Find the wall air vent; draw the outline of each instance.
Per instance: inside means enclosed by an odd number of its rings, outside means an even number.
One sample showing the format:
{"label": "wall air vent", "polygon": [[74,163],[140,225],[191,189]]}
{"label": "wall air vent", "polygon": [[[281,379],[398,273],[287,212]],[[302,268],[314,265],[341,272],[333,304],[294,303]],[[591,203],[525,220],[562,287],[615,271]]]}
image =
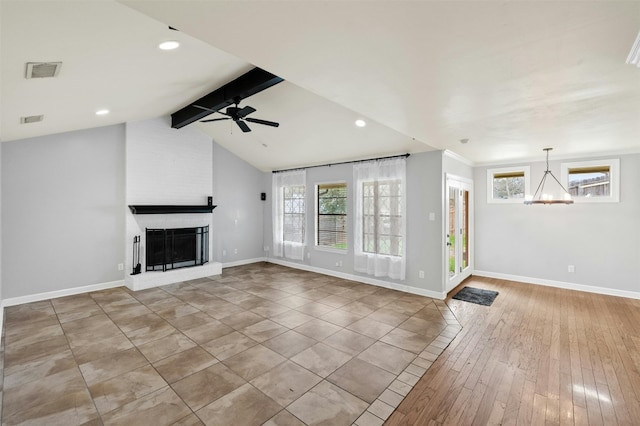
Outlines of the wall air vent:
{"label": "wall air vent", "polygon": [[35,115],[33,116],[21,117],[20,120],[21,124],[26,124],[39,122],[43,121],[44,116],[42,115]]}
{"label": "wall air vent", "polygon": [[26,79],[37,78],[47,78],[56,77],[58,74],[62,64],[62,62],[28,62],[26,65]]}

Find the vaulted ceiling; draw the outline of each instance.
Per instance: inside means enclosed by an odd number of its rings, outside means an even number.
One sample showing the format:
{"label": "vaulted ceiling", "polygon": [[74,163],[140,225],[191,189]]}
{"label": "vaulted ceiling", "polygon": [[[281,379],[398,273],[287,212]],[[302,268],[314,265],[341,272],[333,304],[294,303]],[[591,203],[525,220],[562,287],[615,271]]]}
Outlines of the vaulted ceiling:
{"label": "vaulted ceiling", "polygon": [[[2,70],[2,124],[0,140],[6,141],[71,130],[168,115],[257,65],[287,80],[242,102],[257,109],[253,116],[282,123],[278,129],[254,124],[252,133],[243,133],[228,122],[193,123],[215,140],[260,169],[267,170],[382,155],[449,148],[477,164],[541,160],[543,147],[552,146],[557,157],[575,157],[640,151],[640,68],[624,63],[640,28],[640,2],[366,1],[184,1],[126,0],[91,2],[1,2]],[[57,79],[24,80],[24,64],[29,61],[64,61]],[[166,39],[178,39],[183,46],[172,52],[158,51],[157,44]],[[20,116],[45,114],[45,121],[21,126]],[[98,117],[93,113],[100,108],[110,108],[110,115]],[[352,124],[360,117],[369,124],[361,129]]]}

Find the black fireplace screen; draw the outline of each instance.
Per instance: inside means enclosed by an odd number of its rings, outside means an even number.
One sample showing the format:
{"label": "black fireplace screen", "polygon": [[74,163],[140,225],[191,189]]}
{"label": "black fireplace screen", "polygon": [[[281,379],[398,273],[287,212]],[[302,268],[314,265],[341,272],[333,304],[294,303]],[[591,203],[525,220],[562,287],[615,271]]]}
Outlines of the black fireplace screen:
{"label": "black fireplace screen", "polygon": [[206,225],[205,227],[187,228],[159,229],[146,229],[146,271],[164,271],[181,268],[202,265],[208,262],[209,258],[208,247],[208,235],[209,229]]}

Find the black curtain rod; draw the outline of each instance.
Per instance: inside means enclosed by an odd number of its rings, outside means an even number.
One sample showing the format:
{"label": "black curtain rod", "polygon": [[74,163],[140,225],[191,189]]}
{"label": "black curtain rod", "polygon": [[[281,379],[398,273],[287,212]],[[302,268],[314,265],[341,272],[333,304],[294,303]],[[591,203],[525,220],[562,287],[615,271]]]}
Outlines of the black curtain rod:
{"label": "black curtain rod", "polygon": [[406,154],[396,155],[392,156],[382,157],[368,159],[356,160],[318,165],[317,165],[280,170],[275,170],[271,173],[279,173],[292,171],[299,170],[305,170],[311,168],[313,168],[339,165],[357,163],[372,161],[377,161],[398,158],[406,158],[411,155],[407,152]]}

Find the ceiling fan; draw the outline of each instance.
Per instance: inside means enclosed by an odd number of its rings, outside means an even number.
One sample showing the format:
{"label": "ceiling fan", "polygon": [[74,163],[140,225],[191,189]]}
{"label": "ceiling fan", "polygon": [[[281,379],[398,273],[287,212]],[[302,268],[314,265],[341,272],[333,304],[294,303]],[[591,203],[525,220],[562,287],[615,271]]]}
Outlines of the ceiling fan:
{"label": "ceiling fan", "polygon": [[226,112],[218,111],[214,110],[194,104],[193,106],[205,110],[218,113],[227,116],[223,118],[208,119],[199,121],[204,123],[209,122],[227,120],[233,120],[240,128],[244,132],[250,132],[251,130],[249,126],[244,121],[275,127],[279,127],[279,123],[255,118],[248,117],[246,116],[256,111],[252,106],[246,106],[240,109],[239,105],[240,99],[234,98],[235,106],[227,107]]}

